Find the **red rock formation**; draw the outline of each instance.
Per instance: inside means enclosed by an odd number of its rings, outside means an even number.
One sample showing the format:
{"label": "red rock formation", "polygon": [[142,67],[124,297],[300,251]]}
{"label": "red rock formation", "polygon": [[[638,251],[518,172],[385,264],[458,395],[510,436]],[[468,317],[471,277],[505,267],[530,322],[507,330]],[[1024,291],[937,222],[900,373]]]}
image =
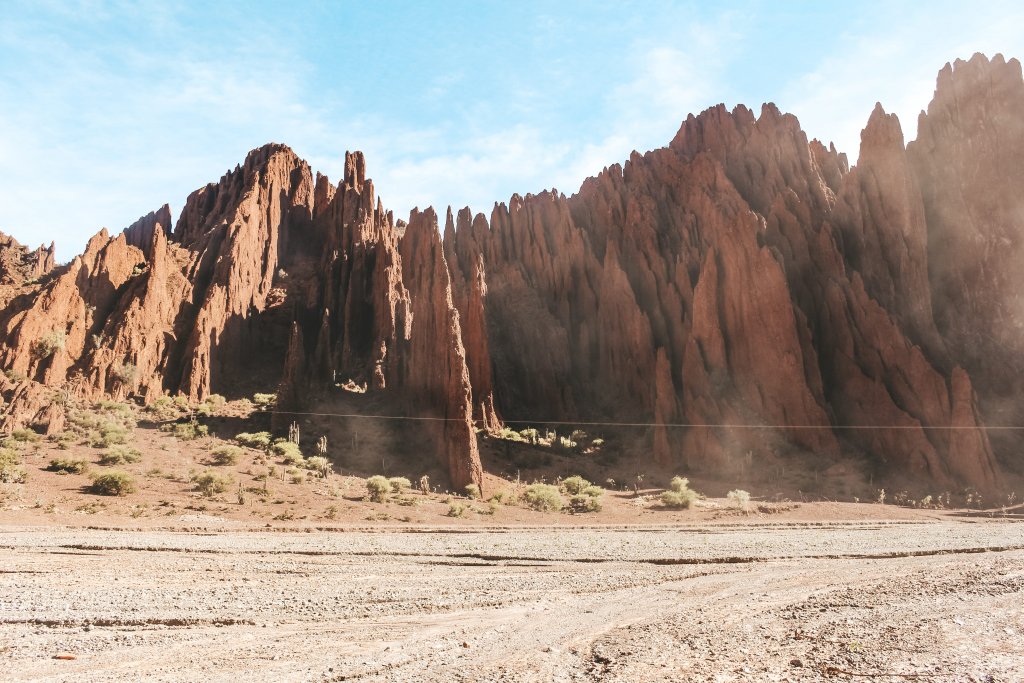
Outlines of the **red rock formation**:
{"label": "red rock formation", "polygon": [[449,266],[453,299],[460,318],[460,324],[473,397],[473,418],[487,430],[494,431],[500,429],[501,423],[495,408],[493,378],[484,301],[487,293],[486,269],[480,243],[475,239],[488,230],[485,218],[480,213],[473,219],[468,207],[459,211],[457,231],[449,208],[446,220],[443,242],[446,261]]}
{"label": "red rock formation", "polygon": [[424,416],[444,418],[435,425],[441,436],[439,456],[447,467],[452,485],[459,491],[469,484],[482,485],[482,472],[473,425],[472,395],[458,312],[453,303],[449,275],[435,213],[428,209],[421,213],[414,210],[400,243],[403,279],[412,301],[410,335],[399,351],[403,357],[401,383],[414,411]]}
{"label": "red rock formation", "polygon": [[863,132],[858,165],[844,179],[831,221],[839,228],[844,256],[851,268],[859,272],[871,297],[903,322],[903,329],[937,355],[943,352],[933,320],[928,275],[927,233],[922,199],[915,176],[907,160],[901,127],[896,115],[886,115],[881,104],[877,104]]}
{"label": "red rock formation", "polygon": [[318,269],[319,291],[301,304],[300,318],[317,322],[315,350],[303,344],[299,323],[294,326],[283,379],[279,389],[279,405],[289,409],[303,404],[311,389],[324,386],[337,370],[340,376],[403,397],[409,415],[439,419],[422,423],[433,439],[440,462],[446,467],[452,485],[458,490],[470,483],[482,486],[482,473],[473,426],[470,384],[458,315],[452,299],[449,275],[433,211],[415,215],[401,237],[392,215],[377,202],[372,182],[366,178],[362,153],[346,154],[345,177],[335,192],[327,189],[330,183],[320,175],[316,196],[329,203],[325,206],[316,205],[313,232],[325,245]]}
{"label": "red rock formation", "polygon": [[42,277],[54,269],[55,265],[54,256],[55,248],[52,242],[49,247],[40,246],[36,250],[31,251],[19,243],[12,237],[0,232],[0,286],[20,286],[28,282]]}
{"label": "red rock formation", "polygon": [[169,205],[165,204],[157,211],[151,212],[134,223],[124,231],[128,243],[141,249],[146,249],[152,244],[155,231],[163,232],[165,237],[170,235],[173,224]]}
{"label": "red rock formation", "polygon": [[[494,205],[489,220],[466,209],[448,215],[442,240],[434,211],[414,212],[408,224],[395,221],[377,199],[361,153],[347,154],[343,181],[336,187],[279,144],[253,151],[243,165],[190,196],[172,233],[167,206],[141,219],[116,238],[99,233],[81,256],[34,287],[24,283],[53,269],[52,250],[35,254],[0,239],[0,267],[13,292],[0,307],[0,366],[28,382],[3,381],[7,424],[23,420],[59,426],[60,416],[40,413],[46,385],[86,394],[151,397],[177,391],[192,398],[278,384],[282,410],[312,403],[338,379],[351,379],[396,397],[410,416],[440,419],[427,428],[455,487],[482,481],[474,421],[494,432],[507,420],[653,422],[638,458],[668,470],[729,468],[741,457],[775,464],[797,453],[828,466],[841,457],[866,462],[875,473],[929,486],[997,489],[1004,475],[984,427],[1024,384],[1020,198],[1024,92],[1019,63],[978,57],[945,69],[917,141],[905,151],[900,123],[878,106],[868,119],[855,169],[834,147],[807,140],[796,119],[767,104],[757,117],[746,107],[714,107],[685,121],[670,146],[607,168],[569,199],[554,190]],[[1014,462],[1015,440],[997,443],[1004,462]]]}
{"label": "red rock formation", "polygon": [[1002,408],[1016,403],[1024,386],[1024,225],[1024,165],[1020,162],[1024,155],[1024,82],[1019,61],[996,55],[991,61],[977,53],[969,62],[958,60],[940,70],[934,99],[918,120],[919,138],[908,146],[908,157],[920,181],[928,230],[927,244],[935,320],[953,356],[968,370],[984,394],[991,395],[990,408],[1008,421],[1024,419],[1024,410]]}

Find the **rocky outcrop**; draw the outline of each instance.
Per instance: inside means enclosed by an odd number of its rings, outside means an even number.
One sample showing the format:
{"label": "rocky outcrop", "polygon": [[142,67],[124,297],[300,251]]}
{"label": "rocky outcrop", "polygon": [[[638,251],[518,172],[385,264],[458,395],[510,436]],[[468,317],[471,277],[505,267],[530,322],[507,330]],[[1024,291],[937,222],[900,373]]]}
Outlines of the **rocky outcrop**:
{"label": "rocky outcrop", "polygon": [[0,286],[20,286],[42,277],[54,269],[55,265],[54,257],[55,247],[52,242],[49,247],[41,246],[34,250],[28,249],[12,237],[0,232]]}
{"label": "rocky outcrop", "polygon": [[443,241],[446,261],[449,267],[453,300],[460,319],[460,326],[473,399],[473,420],[489,431],[500,430],[501,422],[495,407],[493,373],[484,301],[487,294],[487,276],[480,244],[476,242],[476,237],[486,235],[487,227],[486,219],[480,213],[474,218],[467,207],[459,211],[457,231],[450,207],[446,219]]}
{"label": "rocky outcrop", "polygon": [[949,63],[940,71],[934,98],[918,122],[918,139],[909,145],[907,155],[920,184],[927,226],[928,263],[935,320],[950,351],[973,377],[989,408],[1003,424],[1020,424],[1024,411],[1015,407],[1024,385],[1024,231],[1024,164],[1024,126],[1020,123],[1024,105],[1024,82],[1019,61],[997,55],[991,60],[977,53],[971,60]]}
{"label": "rocky outcrop", "polygon": [[838,227],[842,252],[849,266],[860,274],[870,296],[901,321],[903,329],[937,356],[942,356],[943,348],[934,324],[928,278],[928,239],[924,207],[916,177],[907,158],[901,126],[895,115],[886,114],[880,103],[876,105],[863,132],[858,163],[843,180],[831,222]]}
{"label": "rocky outcrop", "polygon": [[169,205],[165,204],[158,210],[147,214],[125,229],[124,233],[128,243],[141,249],[146,250],[153,242],[155,231],[161,231],[165,238],[170,235],[173,224]]}
{"label": "rocky outcrop", "polygon": [[435,424],[440,447],[439,457],[447,467],[452,484],[459,491],[469,484],[482,485],[482,472],[474,429],[472,395],[458,312],[453,303],[448,267],[445,260],[436,215],[431,208],[423,212],[413,212],[400,242],[403,279],[412,301],[409,336],[400,347],[401,384],[413,411],[422,416],[441,418]]}

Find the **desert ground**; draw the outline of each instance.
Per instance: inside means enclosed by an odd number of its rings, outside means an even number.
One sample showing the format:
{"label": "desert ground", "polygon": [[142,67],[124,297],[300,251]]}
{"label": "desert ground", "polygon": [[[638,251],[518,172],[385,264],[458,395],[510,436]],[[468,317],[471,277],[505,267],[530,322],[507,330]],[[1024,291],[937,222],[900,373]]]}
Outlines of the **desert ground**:
{"label": "desert ground", "polygon": [[418,527],[292,532],[210,527],[206,531],[132,530],[5,526],[0,533],[0,657],[5,681],[229,681],[793,681],[852,680],[1024,681],[1024,526],[1019,519],[945,513],[929,519],[808,522],[751,515],[740,520],[675,525],[582,527]]}
{"label": "desert ground", "polygon": [[[107,402],[75,409],[65,432],[48,437],[22,430],[4,438],[6,480],[0,490],[0,679],[16,681],[617,681],[1024,680],[1024,511],[1014,495],[996,506],[946,492],[924,495],[860,487],[868,499],[833,500],[801,490],[815,479],[749,478],[741,463],[720,480],[697,479],[692,505],[672,509],[661,500],[672,472],[631,473],[614,458],[615,440],[592,434],[558,450],[527,434],[490,435],[481,442],[488,471],[482,493],[446,490],[436,483],[419,491],[423,463],[414,432],[359,423],[302,421],[302,455],[273,442],[253,445],[268,416],[242,403],[222,404],[196,424],[172,404],[165,416],[130,405]],[[582,474],[601,485],[593,511],[571,511],[566,477]],[[561,491],[563,508],[535,509],[528,491],[539,480]],[[95,482],[116,471],[132,486],[116,495],[100,495]],[[329,437],[328,468],[312,468],[312,440]],[[368,495],[372,474],[401,477],[376,500]],[[818,482],[839,495],[848,481],[832,474]],[[724,495],[739,484],[751,490],[748,503]]]}

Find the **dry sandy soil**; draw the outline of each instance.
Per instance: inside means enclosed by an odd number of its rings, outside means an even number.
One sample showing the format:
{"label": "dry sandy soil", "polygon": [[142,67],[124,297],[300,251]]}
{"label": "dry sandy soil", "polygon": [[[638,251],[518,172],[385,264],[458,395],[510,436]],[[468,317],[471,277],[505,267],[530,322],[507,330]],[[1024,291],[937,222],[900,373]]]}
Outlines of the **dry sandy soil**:
{"label": "dry sandy soil", "polygon": [[416,528],[302,533],[240,529],[197,532],[0,526],[0,663],[5,681],[247,680],[262,681],[796,681],[845,680],[1024,681],[1024,522],[949,515],[916,521],[781,522],[762,518],[672,526],[577,528]]}

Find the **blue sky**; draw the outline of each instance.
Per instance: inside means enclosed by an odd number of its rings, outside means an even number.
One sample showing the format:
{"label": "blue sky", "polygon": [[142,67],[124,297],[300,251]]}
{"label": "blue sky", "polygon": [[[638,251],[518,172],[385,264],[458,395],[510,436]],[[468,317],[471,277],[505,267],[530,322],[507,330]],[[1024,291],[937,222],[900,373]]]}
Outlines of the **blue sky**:
{"label": "blue sky", "polygon": [[362,149],[384,204],[403,216],[414,206],[468,206],[487,213],[495,200],[554,187],[570,195],[584,178],[629,155],[668,144],[686,115],[721,102],[757,107],[768,100],[797,115],[810,136],[833,141],[855,161],[860,132],[876,100],[900,116],[908,140],[915,136],[917,113],[930,101],[936,73],[946,61],[980,51],[1024,58],[1024,11],[1011,2],[963,3],[715,2],[496,2],[129,2],[5,0],[0,25],[0,229],[31,245],[57,240],[59,260],[70,259],[101,226],[117,230],[167,201],[177,214],[187,194],[241,161],[249,150],[271,141],[287,143],[313,166],[336,181],[347,149]]}

